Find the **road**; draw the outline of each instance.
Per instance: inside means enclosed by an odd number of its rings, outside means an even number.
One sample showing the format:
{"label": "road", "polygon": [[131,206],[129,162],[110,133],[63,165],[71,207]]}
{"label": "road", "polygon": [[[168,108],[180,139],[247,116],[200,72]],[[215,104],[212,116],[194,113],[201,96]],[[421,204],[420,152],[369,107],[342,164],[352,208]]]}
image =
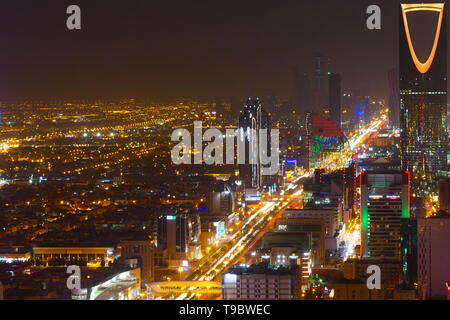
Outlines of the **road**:
{"label": "road", "polygon": [[[230,236],[231,240],[227,243],[217,248],[206,257],[198,264],[193,267],[190,274],[185,280],[198,281],[220,281],[221,274],[232,265],[239,261],[271,227],[277,218],[281,216],[283,212],[289,205],[292,200],[302,198],[303,187],[300,183],[301,179],[310,176],[308,173],[301,176],[296,176],[293,182],[289,184],[281,200],[269,202],[261,202],[259,206],[250,211],[247,218],[244,220],[240,230],[237,230]],[[383,119],[375,121],[363,129],[358,131],[349,141],[350,146],[353,154],[357,154],[365,150],[367,141],[374,138],[381,128],[385,126],[387,120]],[[354,243],[357,239],[355,236],[356,225],[353,225],[347,241]],[[194,298],[195,293],[184,293],[176,297],[177,300],[190,299]]]}

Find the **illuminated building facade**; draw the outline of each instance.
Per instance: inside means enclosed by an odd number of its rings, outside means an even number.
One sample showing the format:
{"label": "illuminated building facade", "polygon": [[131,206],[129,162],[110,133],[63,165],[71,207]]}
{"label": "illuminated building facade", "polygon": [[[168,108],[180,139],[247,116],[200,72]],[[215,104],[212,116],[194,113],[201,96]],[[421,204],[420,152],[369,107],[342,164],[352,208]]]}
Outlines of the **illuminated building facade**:
{"label": "illuminated building facade", "polygon": [[214,185],[212,189],[209,193],[207,198],[208,202],[208,209],[211,214],[223,215],[225,216],[229,215],[233,213],[235,208],[235,197],[234,192],[230,186],[230,185],[224,182],[220,181]]}
{"label": "illuminated building facade", "polygon": [[[422,198],[436,192],[436,184],[439,177],[446,176],[447,172],[446,158],[447,154],[447,73],[446,50],[446,9],[444,3],[426,3],[424,4],[401,4],[400,17],[400,104],[401,138],[402,168],[411,172],[411,184],[415,194]],[[436,15],[437,19],[437,28],[435,33],[433,46],[429,55],[425,62],[421,62],[416,53],[415,48],[416,44],[412,42],[413,36],[412,31],[414,26],[409,24],[414,16],[419,14]],[[418,215],[412,212],[413,217]]]}
{"label": "illuminated building facade", "polygon": [[245,141],[245,164],[239,164],[239,176],[246,189],[252,189],[261,190],[267,179],[270,179],[270,176],[264,176],[261,174],[262,168],[261,160],[259,156],[258,147],[254,153],[250,155],[250,144],[252,131],[256,134],[256,143],[259,147],[258,140],[260,129],[267,129],[267,137],[268,145],[270,145],[270,122],[269,117],[258,98],[254,99],[250,98],[249,97],[244,108],[240,113],[238,139],[241,141]]}
{"label": "illuminated building facade", "polygon": [[227,270],[222,276],[222,300],[296,300],[300,298],[301,289],[300,274],[300,269],[297,265],[287,266],[279,266],[263,264],[258,264],[249,266],[245,265],[236,265]]}
{"label": "illuminated building facade", "polygon": [[[41,246],[39,247],[33,247],[33,257],[35,264],[43,265],[51,265],[60,261],[66,264],[72,261],[83,261],[89,266],[94,267],[98,267],[103,264],[106,265],[110,262],[114,261],[115,252],[114,247],[93,247],[61,246],[56,247],[50,246]],[[54,260],[58,259],[58,261]]]}
{"label": "illuminated building facade", "polygon": [[405,172],[380,172],[376,171],[368,172],[363,171],[361,174],[361,257],[401,257],[401,232],[402,218],[409,218],[409,173]]}
{"label": "illuminated building facade", "polygon": [[345,135],[337,124],[329,119],[316,114],[307,114],[307,127],[309,139],[309,169],[318,169],[322,168],[327,169],[334,169],[346,166],[351,160],[351,151],[347,139]]}
{"label": "illuminated building facade", "polygon": [[[309,243],[305,251],[311,252],[311,261],[313,265],[319,265],[325,263],[325,219],[315,218],[303,218],[287,217],[283,216],[283,218],[277,219],[275,226],[276,234],[268,234],[264,241],[272,240],[271,247],[289,243],[294,243],[299,240],[295,238],[301,234],[306,235]],[[285,246],[290,247],[290,244]]]}
{"label": "illuminated building facade", "polygon": [[198,213],[187,209],[178,209],[180,210],[169,211],[164,214],[161,214],[155,221],[155,230],[156,247],[158,254],[162,254],[162,259],[168,262],[169,266],[177,265],[182,260],[198,258],[201,254],[200,243],[200,231],[201,233],[200,217]]}
{"label": "illuminated building facade", "polygon": [[351,210],[357,203],[357,167],[355,162],[353,161],[349,166],[343,169],[343,202],[344,210]]}
{"label": "illuminated building facade", "polygon": [[139,268],[132,267],[127,270],[123,270],[113,274],[109,273],[94,275],[88,279],[83,279],[82,284],[84,288],[71,290],[72,300],[136,300],[140,298],[141,277],[140,279],[141,272]]}
{"label": "illuminated building facade", "polygon": [[143,241],[141,240],[134,240],[132,241],[121,241],[120,245],[121,247],[121,257],[125,259],[132,259],[136,258],[138,259],[141,272],[141,278],[144,283],[151,283],[154,279],[154,246],[152,242],[148,240]]}
{"label": "illuminated building facade", "polygon": [[[358,103],[358,104],[356,107],[356,126],[355,126],[357,129],[361,127],[367,119],[368,118],[367,116],[369,107],[365,107],[368,106],[369,106],[369,102],[367,98],[365,98],[363,102]],[[367,109],[367,113],[366,111]]]}

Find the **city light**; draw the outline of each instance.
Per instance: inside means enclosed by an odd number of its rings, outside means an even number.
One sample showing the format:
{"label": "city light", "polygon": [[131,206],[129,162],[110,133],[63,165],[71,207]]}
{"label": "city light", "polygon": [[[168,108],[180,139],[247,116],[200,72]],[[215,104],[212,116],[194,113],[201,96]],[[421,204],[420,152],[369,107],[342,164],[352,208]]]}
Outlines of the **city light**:
{"label": "city light", "polygon": [[[98,18],[100,4],[84,3],[53,10],[11,3],[1,9],[6,18],[4,69],[0,103],[0,300],[169,300],[162,315],[168,318],[208,318],[252,315],[282,319],[297,303],[287,303],[285,309],[272,308],[278,300],[449,300],[448,237],[450,231],[447,69],[447,7],[445,3],[403,3],[390,6],[337,4],[329,0],[254,5],[244,2],[177,5],[162,0],[156,5],[150,0],[136,6],[104,4],[105,14]],[[213,307],[189,300],[217,300]],[[321,306],[315,311],[340,310]],[[174,300],[187,300],[172,308]],[[354,309],[343,308],[345,316]],[[108,19],[120,25],[105,24]]]}

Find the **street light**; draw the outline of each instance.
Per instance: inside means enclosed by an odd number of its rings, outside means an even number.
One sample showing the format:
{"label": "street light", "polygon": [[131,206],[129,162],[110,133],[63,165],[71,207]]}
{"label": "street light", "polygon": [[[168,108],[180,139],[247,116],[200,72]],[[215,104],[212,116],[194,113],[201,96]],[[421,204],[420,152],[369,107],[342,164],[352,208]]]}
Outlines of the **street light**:
{"label": "street light", "polygon": [[178,271],[180,274],[180,282],[182,280],[181,276],[183,271],[184,271],[184,269],[181,265],[178,269]]}

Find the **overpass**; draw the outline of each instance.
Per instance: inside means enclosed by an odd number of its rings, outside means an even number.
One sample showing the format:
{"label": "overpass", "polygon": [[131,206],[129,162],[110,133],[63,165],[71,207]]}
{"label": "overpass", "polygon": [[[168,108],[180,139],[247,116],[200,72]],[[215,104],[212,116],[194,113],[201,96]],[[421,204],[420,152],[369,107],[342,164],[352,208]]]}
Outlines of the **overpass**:
{"label": "overpass", "polygon": [[176,294],[184,293],[207,294],[221,294],[221,282],[203,281],[167,281],[165,282],[154,282],[147,285],[147,292],[148,296],[169,294],[170,293],[178,293]]}

